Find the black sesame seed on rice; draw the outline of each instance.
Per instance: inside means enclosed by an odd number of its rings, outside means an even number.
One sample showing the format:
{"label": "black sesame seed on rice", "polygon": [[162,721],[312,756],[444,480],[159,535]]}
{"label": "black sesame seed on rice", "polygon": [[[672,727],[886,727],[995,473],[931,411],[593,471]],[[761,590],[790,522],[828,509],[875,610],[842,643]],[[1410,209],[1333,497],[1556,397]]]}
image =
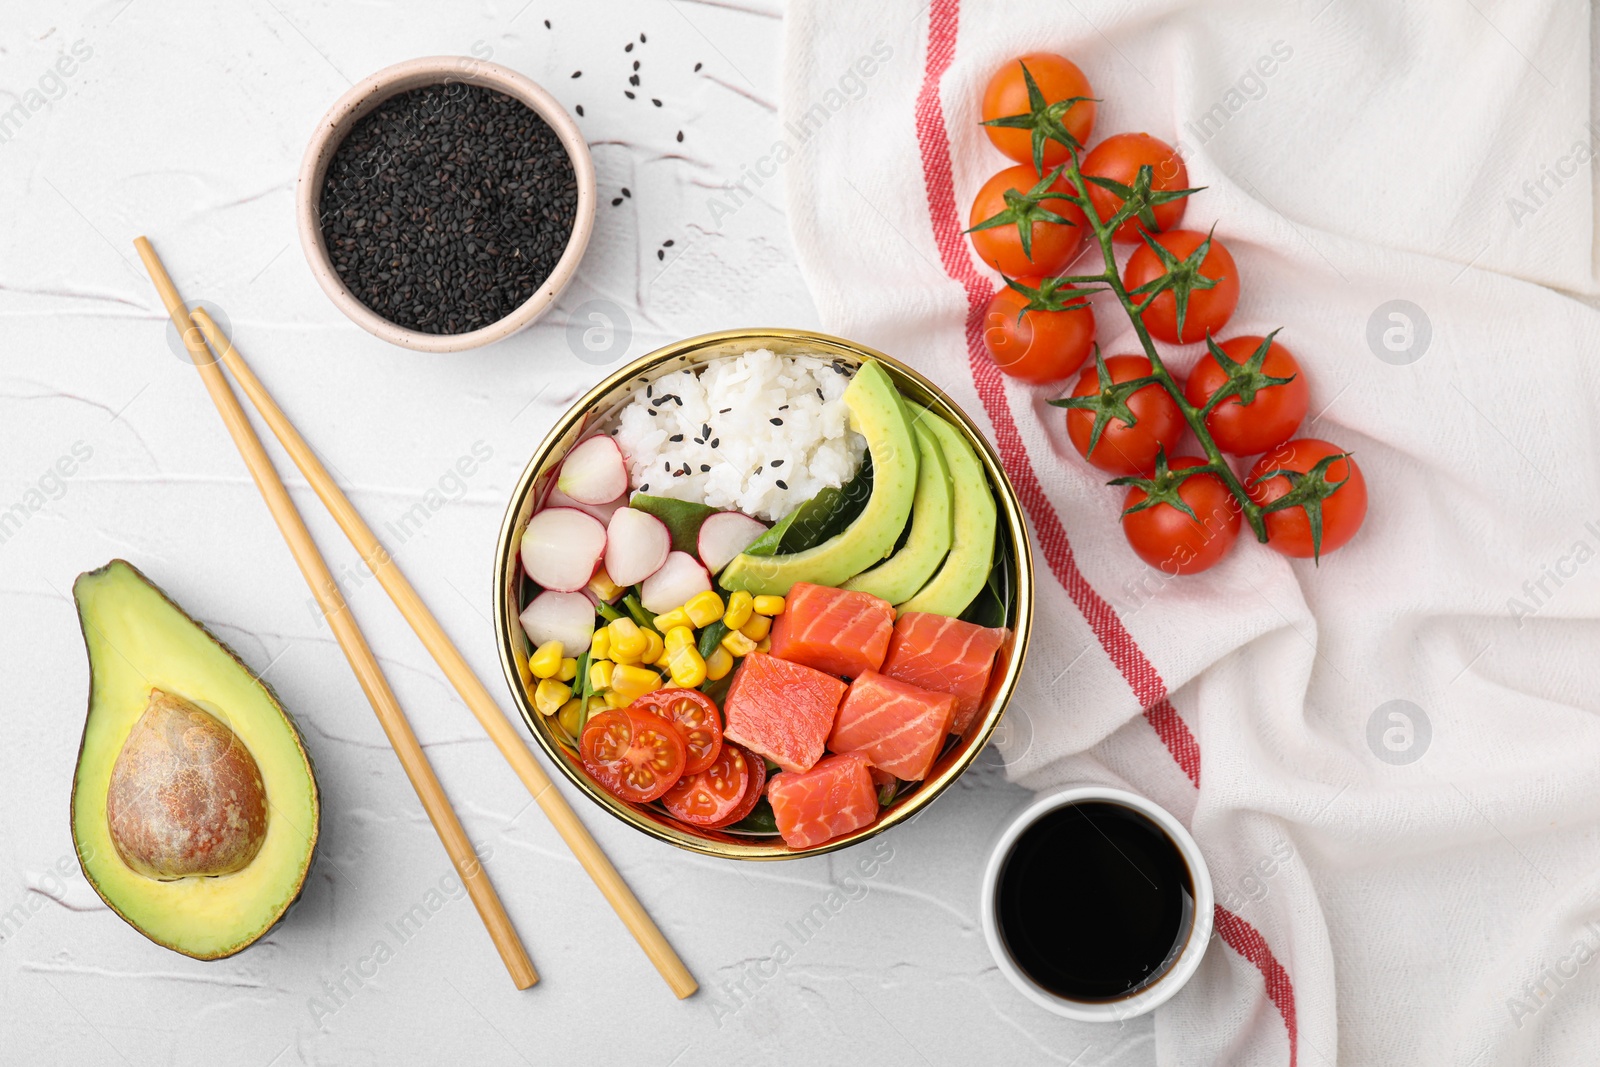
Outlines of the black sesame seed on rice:
{"label": "black sesame seed on rice", "polygon": [[734,409],[730,408],[719,409],[719,414],[724,414],[729,413]]}
{"label": "black sesame seed on rice", "polygon": [[710,447],[714,448],[718,448],[720,445],[720,438],[713,438],[710,443]]}
{"label": "black sesame seed on rice", "polygon": [[710,466],[707,464],[700,464],[700,470],[702,473],[710,471]]}
{"label": "black sesame seed on rice", "polygon": [[322,184],[319,208],[322,235],[335,270],[355,297],[379,315],[406,328],[432,334],[459,334],[482,328],[503,318],[537,292],[564,253],[576,215],[577,181],[570,159],[555,132],[530,108],[511,97],[486,87],[460,83],[424,86],[392,97],[360,120],[335,150]]}
{"label": "black sesame seed on rice", "polygon": [[770,424],[776,426],[783,426],[783,421],[781,418],[775,417],[770,419],[769,420]]}
{"label": "black sesame seed on rice", "polygon": [[669,441],[675,443],[681,443],[684,439],[684,435],[680,433],[669,437]]}
{"label": "black sesame seed on rice", "polygon": [[777,487],[781,490],[787,490],[788,487],[785,481],[780,479],[775,482]]}
{"label": "black sesame seed on rice", "polygon": [[781,458],[770,461],[770,465],[774,468],[781,467],[785,461],[784,459]]}

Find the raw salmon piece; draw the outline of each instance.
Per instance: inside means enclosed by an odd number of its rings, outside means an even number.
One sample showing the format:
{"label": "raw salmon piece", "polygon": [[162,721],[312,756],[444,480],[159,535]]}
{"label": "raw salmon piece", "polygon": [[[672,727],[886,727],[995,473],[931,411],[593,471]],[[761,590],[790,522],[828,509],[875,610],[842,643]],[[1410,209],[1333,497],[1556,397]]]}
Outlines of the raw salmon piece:
{"label": "raw salmon piece", "polygon": [[820,671],[755,651],[744,657],[732,681],[724,706],[724,737],[771,759],[787,772],[808,771],[820,759],[840,701],[845,691],[844,683]]}
{"label": "raw salmon piece", "polygon": [[869,760],[864,754],[852,752],[827,757],[804,773],[779,773],[769,783],[767,793],[780,834],[790,848],[809,848],[871,824],[880,810],[869,770]]}
{"label": "raw salmon piece", "polygon": [[934,692],[870,671],[853,680],[839,711],[827,748],[835,752],[864,752],[875,766],[909,782],[925,779],[951,728],[957,699],[951,694]]}
{"label": "raw salmon piece", "polygon": [[956,698],[956,712],[951,731],[962,735],[980,711],[996,653],[1010,634],[1004,628],[987,628],[943,615],[913,612],[902,615],[895,624],[891,643],[882,670],[885,675],[928,690],[953,694]]}
{"label": "raw salmon piece", "polygon": [[776,619],[771,632],[773,655],[836,675],[853,678],[869,670],[880,670],[893,632],[895,612],[891,603],[870,594],[798,582],[789,593],[783,613]]}

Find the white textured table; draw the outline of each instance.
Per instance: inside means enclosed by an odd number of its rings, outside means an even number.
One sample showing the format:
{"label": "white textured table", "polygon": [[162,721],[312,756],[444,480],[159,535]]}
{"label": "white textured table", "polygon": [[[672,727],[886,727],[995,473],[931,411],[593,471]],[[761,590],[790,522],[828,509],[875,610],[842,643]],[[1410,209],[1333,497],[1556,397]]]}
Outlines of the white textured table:
{"label": "white textured table", "polygon": [[[528,798],[296,474],[288,479],[473,838],[493,850],[488,867],[544,978],[532,991],[514,992],[469,904],[447,894],[449,864],[195,376],[176,350],[129,242],[148,232],[188,297],[222,310],[244,350],[497,694],[505,694],[488,619],[493,548],[508,492],[532,449],[563,408],[602,372],[570,344],[568,324],[613,307],[620,315],[614,360],[693,333],[741,325],[818,325],[791,254],[778,177],[732,214],[709,203],[774,136],[781,9],[762,0],[334,4],[296,0],[72,3],[13,0],[0,17],[0,359],[0,701],[6,738],[0,746],[0,1058],[10,1063],[553,1063],[842,1062],[1140,1063],[1152,1057],[1149,1021],[1119,1029],[1068,1025],[1029,1006],[992,967],[976,919],[981,862],[1001,820],[1022,799],[991,752],[925,816],[885,837],[871,877],[846,877],[871,850],[769,866],[701,859],[650,841],[584,806],[591,827],[703,984],[692,1001],[675,1002]],[[231,960],[202,964],[152,946],[103,906],[76,869],[66,814],[88,680],[69,588],[75,575],[118,555],[134,562],[266,675],[298,718],[316,762],[325,805],[321,849],[302,901],[265,940]],[[489,350],[452,357],[412,355],[377,342],[340,317],[309,278],[292,225],[293,178],[311,125],[352,80],[400,59],[432,53],[477,54],[522,70],[583,113],[602,188],[596,235],[577,282],[545,323]],[[427,921],[403,939],[392,924],[419,905]],[[637,100],[623,96],[637,58]]]}

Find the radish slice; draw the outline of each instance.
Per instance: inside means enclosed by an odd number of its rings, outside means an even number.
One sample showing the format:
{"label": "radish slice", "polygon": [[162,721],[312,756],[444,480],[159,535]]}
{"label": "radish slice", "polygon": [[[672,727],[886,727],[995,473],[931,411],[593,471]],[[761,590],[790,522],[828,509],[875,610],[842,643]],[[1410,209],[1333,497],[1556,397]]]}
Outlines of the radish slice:
{"label": "radish slice", "polygon": [[575,500],[553,485],[544,503],[545,508],[564,507],[575,508],[598,519],[603,524],[607,524],[615,511],[627,504],[626,495],[608,503],[599,505],[586,504]]}
{"label": "radish slice", "polygon": [[712,573],[719,572],[735,557],[766,531],[767,527],[757,520],[738,512],[720,512],[706,518],[699,529],[698,550],[701,561]]}
{"label": "radish slice", "polygon": [[711,579],[704,566],[691,555],[680,551],[669,552],[664,564],[642,584],[641,601],[646,610],[654,614],[660,614],[682,606],[694,595],[711,589]]}
{"label": "radish slice", "polygon": [[580,442],[567,455],[561,466],[556,488],[578,502],[593,505],[605,504],[618,499],[628,491],[626,464],[620,448],[610,436],[597,435]]}
{"label": "radish slice", "polygon": [[532,645],[537,647],[551,640],[560,641],[567,652],[576,656],[589,647],[595,626],[595,607],[587,597],[581,593],[547,590],[533,599],[520,615],[520,621]]}
{"label": "radish slice", "polygon": [[672,538],[667,527],[659,518],[637,509],[622,507],[613,514],[608,525],[604,568],[615,584],[625,587],[643,582],[657,571],[667,560]]}
{"label": "radish slice", "polygon": [[596,518],[574,508],[545,508],[531,518],[522,535],[520,553],[524,569],[530,578],[545,589],[569,592],[581,591],[595,573],[606,547],[606,529]]}

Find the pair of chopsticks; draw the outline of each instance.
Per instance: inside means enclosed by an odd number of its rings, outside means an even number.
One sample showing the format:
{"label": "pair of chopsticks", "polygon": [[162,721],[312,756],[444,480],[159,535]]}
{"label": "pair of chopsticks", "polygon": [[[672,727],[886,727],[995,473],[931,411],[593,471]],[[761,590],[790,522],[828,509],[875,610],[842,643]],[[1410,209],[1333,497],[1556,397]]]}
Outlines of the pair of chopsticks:
{"label": "pair of chopsticks", "polygon": [[209,393],[371,705],[518,989],[528,988],[539,980],[531,961],[381,669],[265,449],[216,360],[220,358],[474,715],[677,997],[686,998],[698,984],[579,819],[394,561],[212,318],[200,307],[190,312],[147,238],[135,240],[136,248]]}

